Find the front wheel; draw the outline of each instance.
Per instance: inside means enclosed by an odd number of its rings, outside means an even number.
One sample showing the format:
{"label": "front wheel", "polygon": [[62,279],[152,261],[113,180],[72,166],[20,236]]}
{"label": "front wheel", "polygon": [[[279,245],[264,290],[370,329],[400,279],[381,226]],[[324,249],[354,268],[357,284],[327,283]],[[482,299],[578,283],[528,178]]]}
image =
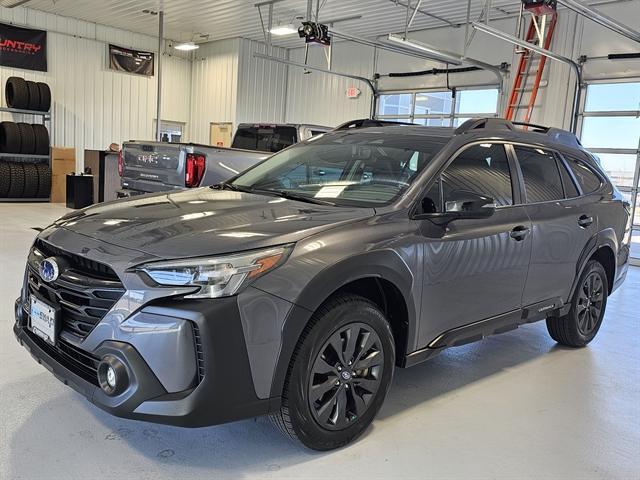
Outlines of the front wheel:
{"label": "front wheel", "polygon": [[391,383],[395,361],[395,349],[391,329],[384,315],[373,303],[362,297],[351,295],[341,295],[329,301],[316,312],[304,332],[292,358],[283,393],[281,410],[271,417],[283,433],[302,442],[307,447],[317,450],[329,450],[346,445],[363,433],[379,411]]}
{"label": "front wheel", "polygon": [[586,346],[596,336],[602,323],[607,302],[608,290],[608,281],[606,273],[602,265],[597,260],[590,260],[581,275],[568,313],[561,317],[551,317],[547,319],[547,328],[552,338],[562,345],[577,348]]}

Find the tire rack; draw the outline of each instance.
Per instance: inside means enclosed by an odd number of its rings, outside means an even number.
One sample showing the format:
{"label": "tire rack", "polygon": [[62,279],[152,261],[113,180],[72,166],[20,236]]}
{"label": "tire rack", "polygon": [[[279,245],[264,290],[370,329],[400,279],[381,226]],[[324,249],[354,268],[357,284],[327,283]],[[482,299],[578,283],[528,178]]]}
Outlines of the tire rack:
{"label": "tire rack", "polygon": [[[0,160],[4,159],[17,161],[36,160],[46,161],[51,169],[52,167],[50,153],[51,155],[51,147],[49,147],[49,154],[47,155],[24,154],[10,153],[0,153]],[[51,117],[51,113],[47,112],[31,110],[19,109],[4,107],[0,107],[0,112],[24,115],[30,115],[36,117],[41,117],[43,125],[46,127],[45,123],[48,122],[50,127],[52,126]],[[50,202],[50,195],[49,197],[37,198],[24,198],[0,197],[0,202]],[[52,134],[51,127],[49,130],[50,146],[51,144]]]}

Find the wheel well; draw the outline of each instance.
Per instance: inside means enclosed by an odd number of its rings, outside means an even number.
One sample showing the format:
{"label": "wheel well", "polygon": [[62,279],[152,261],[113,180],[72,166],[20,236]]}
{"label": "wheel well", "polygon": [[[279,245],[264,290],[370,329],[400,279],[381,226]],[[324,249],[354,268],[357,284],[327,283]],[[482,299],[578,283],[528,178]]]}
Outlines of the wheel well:
{"label": "wheel well", "polygon": [[330,295],[330,298],[338,294],[349,293],[358,295],[368,299],[378,306],[385,315],[389,321],[394,338],[396,353],[396,363],[399,367],[406,352],[408,331],[408,313],[405,300],[399,289],[391,281],[376,277],[365,277],[351,282],[341,287]]}
{"label": "wheel well", "polygon": [[602,265],[606,273],[608,281],[608,293],[610,294],[613,289],[613,285],[615,278],[615,257],[612,249],[607,246],[603,246],[598,249],[591,257],[591,259],[596,260]]}

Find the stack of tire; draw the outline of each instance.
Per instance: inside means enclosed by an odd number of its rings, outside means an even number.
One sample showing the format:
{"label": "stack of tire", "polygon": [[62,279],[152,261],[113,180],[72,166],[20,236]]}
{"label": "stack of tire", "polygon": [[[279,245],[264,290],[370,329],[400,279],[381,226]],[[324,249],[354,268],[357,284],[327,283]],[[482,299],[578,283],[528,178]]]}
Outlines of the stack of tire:
{"label": "stack of tire", "polygon": [[[33,162],[27,156],[20,159],[0,160],[0,198],[49,198],[51,189],[51,169],[48,161]],[[50,146],[49,134],[46,127],[41,124],[17,123],[8,121],[0,122],[0,152],[7,154],[34,155],[48,155]],[[17,77],[9,77],[6,83],[5,90],[5,96],[7,107],[16,109],[49,112],[51,105],[51,93],[47,84],[40,82],[33,82]]]}

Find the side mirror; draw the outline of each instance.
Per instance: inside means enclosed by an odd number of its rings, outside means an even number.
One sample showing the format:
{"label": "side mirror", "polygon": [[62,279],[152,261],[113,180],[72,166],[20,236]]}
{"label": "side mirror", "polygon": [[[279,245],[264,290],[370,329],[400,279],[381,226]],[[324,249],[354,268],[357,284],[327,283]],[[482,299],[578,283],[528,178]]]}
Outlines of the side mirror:
{"label": "side mirror", "polygon": [[496,205],[493,198],[477,194],[478,193],[462,190],[455,190],[448,195],[445,204],[445,215],[451,215],[456,218],[478,219],[491,217],[495,213]]}

